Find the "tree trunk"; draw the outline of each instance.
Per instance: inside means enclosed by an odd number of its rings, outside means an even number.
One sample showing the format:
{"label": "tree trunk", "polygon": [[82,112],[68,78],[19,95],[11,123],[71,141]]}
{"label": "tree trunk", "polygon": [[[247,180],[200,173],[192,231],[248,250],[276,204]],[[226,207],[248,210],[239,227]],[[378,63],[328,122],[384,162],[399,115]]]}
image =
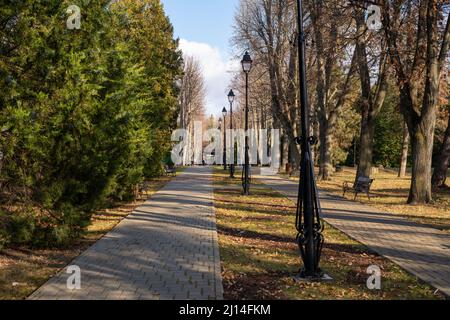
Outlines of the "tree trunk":
{"label": "tree trunk", "polygon": [[373,148],[374,136],[374,131],[375,125],[374,120],[370,116],[363,120],[361,126],[360,148],[359,157],[359,161],[357,178],[360,177],[370,177],[372,173]]}
{"label": "tree trunk", "polygon": [[282,140],[282,146],[281,144],[282,151],[281,156],[282,160],[281,161],[282,171],[284,171],[286,170],[286,166],[289,162],[289,140],[287,136],[285,135],[283,135]]}
{"label": "tree trunk", "polygon": [[432,179],[432,186],[435,191],[440,188],[447,187],[446,184],[447,174],[449,165],[450,157],[450,116],[448,125],[442,146],[440,152],[436,161],[436,165]]}
{"label": "tree trunk", "polygon": [[[319,124],[317,120],[317,114],[315,110],[315,107],[314,109],[312,108],[313,109],[312,116],[312,128],[313,136],[317,139],[320,137]],[[315,166],[319,163],[318,160],[318,156],[317,156],[319,153],[318,149],[318,145],[317,143],[311,147],[311,151],[312,153],[311,155],[314,166]]]}
{"label": "tree trunk", "polygon": [[[412,141],[413,161],[412,183],[408,203],[412,204],[421,203],[428,203],[432,202],[432,161],[434,141],[434,136],[436,120],[436,108],[439,102],[441,72],[443,63],[440,59],[447,55],[446,51],[448,48],[444,41],[443,50],[440,54],[438,42],[439,34],[437,26],[437,17],[438,13],[436,9],[437,4],[437,0],[428,1],[427,22],[428,29],[427,34],[428,43],[427,48],[426,71],[426,79],[424,95],[420,119],[414,116],[410,117],[410,133]],[[450,25],[450,19],[447,24],[446,32],[448,32]]]}
{"label": "tree trunk", "polygon": [[330,130],[328,125],[322,125],[320,129],[320,161],[319,180],[327,181],[331,179],[332,170],[331,155],[330,151],[331,149],[332,138]]}
{"label": "tree trunk", "polygon": [[428,135],[423,131],[419,129],[415,134],[411,134],[412,150],[412,160],[413,164],[412,169],[412,180],[410,193],[408,203],[411,204],[430,203],[432,200],[432,190],[431,186],[432,170],[432,160],[433,144],[434,134]]}
{"label": "tree trunk", "polygon": [[406,124],[404,124],[403,144],[401,160],[398,178],[403,178],[406,176],[408,157],[410,141],[410,137],[408,128]]}
{"label": "tree trunk", "polygon": [[292,166],[293,169],[298,171],[300,168],[301,158],[301,154],[299,149],[299,145],[295,142],[297,141],[291,141],[290,144],[291,158],[290,162]]}

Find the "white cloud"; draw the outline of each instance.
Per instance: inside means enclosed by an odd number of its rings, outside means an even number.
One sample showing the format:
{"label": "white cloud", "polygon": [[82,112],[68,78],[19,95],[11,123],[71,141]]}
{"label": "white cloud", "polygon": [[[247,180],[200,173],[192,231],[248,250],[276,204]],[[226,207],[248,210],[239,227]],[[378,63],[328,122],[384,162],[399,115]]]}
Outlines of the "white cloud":
{"label": "white cloud", "polygon": [[233,61],[229,59],[228,55],[223,53],[217,48],[205,43],[196,42],[180,39],[180,48],[186,56],[187,55],[192,56],[198,60],[201,66],[205,81],[207,94],[206,99],[206,106],[208,114],[219,115],[224,106],[228,107],[227,95],[233,74],[235,72],[240,68],[239,61]]}

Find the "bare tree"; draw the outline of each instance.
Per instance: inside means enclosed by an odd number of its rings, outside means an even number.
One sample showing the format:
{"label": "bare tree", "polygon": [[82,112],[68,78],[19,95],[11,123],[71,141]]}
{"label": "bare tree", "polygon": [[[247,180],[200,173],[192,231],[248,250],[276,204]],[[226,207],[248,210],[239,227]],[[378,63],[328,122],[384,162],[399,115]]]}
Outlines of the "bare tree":
{"label": "bare tree", "polygon": [[[179,122],[179,127],[188,130],[189,133],[188,138],[188,143],[190,150],[193,150],[194,138],[193,140],[194,130],[194,121],[201,120],[204,118],[205,110],[205,88],[204,79],[199,62],[192,57],[188,56],[184,56],[184,72],[180,84],[179,105],[180,109]],[[184,150],[184,157],[183,161],[185,165],[191,163],[192,159],[190,159],[191,154],[188,150]]]}
{"label": "bare tree", "polygon": [[[439,99],[441,74],[448,52],[450,37],[450,21],[441,1],[435,0],[419,0],[421,1],[397,0],[392,1],[380,0],[383,24],[392,65],[396,72],[397,84],[400,91],[400,107],[410,133],[412,148],[412,180],[408,204],[427,203],[432,202],[432,157],[436,119],[436,109]],[[443,28],[438,25],[446,20],[447,22]],[[414,39],[410,34],[416,34]]]}
{"label": "bare tree", "polygon": [[347,97],[351,90],[352,76],[356,69],[356,51],[351,49],[352,43],[346,40],[344,34],[349,30],[351,21],[348,9],[344,7],[345,1],[333,0],[334,1],[312,0],[308,2],[312,28],[313,50],[315,61],[315,103],[319,127],[320,147],[320,167],[319,178],[323,180],[329,180],[332,172],[332,166],[331,151],[333,134],[340,111],[347,101]]}
{"label": "bare tree", "polygon": [[[365,7],[356,7],[354,12],[357,32],[356,39],[356,52],[361,88],[360,108],[361,112],[361,123],[359,157],[358,169],[356,179],[360,177],[370,177],[372,172],[373,150],[375,127],[375,121],[384,103],[387,91],[388,66],[386,50],[382,37],[377,34],[369,33],[367,25],[365,21]],[[377,70],[376,75],[371,75],[372,70]],[[376,84],[372,84],[374,79]]]}
{"label": "bare tree", "polygon": [[269,83],[269,90],[271,97],[271,114],[275,123],[279,123],[289,140],[296,164],[299,164],[300,155],[296,140],[298,133],[298,123],[299,111],[297,107],[297,60],[296,39],[297,35],[294,5],[294,1],[290,0],[241,0],[240,6],[236,18],[234,43],[238,50],[250,49],[256,61],[264,65],[265,70],[267,70]]}
{"label": "bare tree", "polygon": [[184,73],[181,81],[179,98],[180,112],[180,127],[184,128],[188,128],[192,121],[194,115],[204,113],[205,103],[204,101],[205,97],[205,86],[202,71],[199,62],[192,57],[188,56],[184,56]]}

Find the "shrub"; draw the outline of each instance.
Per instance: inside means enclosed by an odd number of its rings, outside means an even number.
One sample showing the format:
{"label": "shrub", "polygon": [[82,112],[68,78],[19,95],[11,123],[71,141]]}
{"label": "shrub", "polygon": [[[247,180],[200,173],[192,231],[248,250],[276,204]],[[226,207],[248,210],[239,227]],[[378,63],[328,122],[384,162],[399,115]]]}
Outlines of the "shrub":
{"label": "shrub", "polygon": [[[33,210],[4,214],[1,231],[2,247],[9,243],[54,246],[63,246],[80,235],[90,222],[91,214],[112,199],[129,200],[134,196],[134,186],[160,170],[160,162],[167,149],[168,134],[177,118],[177,105],[175,80],[181,73],[181,58],[177,41],[173,39],[173,30],[159,0],[146,0],[142,1],[124,0],[115,3],[105,10],[109,0],[93,1],[79,0],[83,15],[82,29],[74,31],[67,29],[65,24],[67,1],[37,0],[30,2],[6,3],[0,8],[4,25],[0,50],[9,54],[1,56],[0,87],[0,150],[3,155],[1,178],[10,184],[10,190],[27,190],[26,198],[18,193],[13,206],[32,204]],[[0,208],[6,207],[0,193]]]}
{"label": "shrub", "polygon": [[33,211],[20,211],[16,213],[10,215],[9,230],[11,243],[18,245],[27,244],[32,242],[35,230],[36,224],[35,217]]}

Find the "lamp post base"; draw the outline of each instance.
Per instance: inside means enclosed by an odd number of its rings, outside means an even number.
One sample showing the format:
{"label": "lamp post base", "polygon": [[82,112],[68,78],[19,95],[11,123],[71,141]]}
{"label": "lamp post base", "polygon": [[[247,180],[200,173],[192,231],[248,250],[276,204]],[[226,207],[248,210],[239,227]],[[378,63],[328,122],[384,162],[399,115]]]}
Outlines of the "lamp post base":
{"label": "lamp post base", "polygon": [[322,272],[315,276],[305,276],[304,272],[302,269],[299,274],[294,275],[292,278],[295,282],[300,283],[306,283],[325,282],[330,282],[334,281],[334,279],[326,273]]}

